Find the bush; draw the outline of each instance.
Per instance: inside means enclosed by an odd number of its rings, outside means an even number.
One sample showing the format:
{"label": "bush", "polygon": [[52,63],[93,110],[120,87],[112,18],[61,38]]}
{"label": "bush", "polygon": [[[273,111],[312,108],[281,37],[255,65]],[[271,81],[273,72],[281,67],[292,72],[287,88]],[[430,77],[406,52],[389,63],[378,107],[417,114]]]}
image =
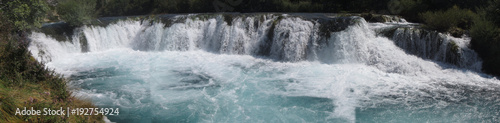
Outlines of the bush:
{"label": "bush", "polygon": [[3,59],[0,63],[0,79],[4,80],[3,85],[13,87],[22,87],[30,83],[35,84],[39,84],[48,85],[52,89],[54,94],[58,95],[58,99],[64,100],[68,98],[69,94],[66,89],[66,82],[61,77],[57,76],[54,72],[49,70],[41,63],[35,60],[31,55],[27,48],[27,44],[23,44],[17,41],[21,37],[15,37],[12,39],[7,41],[7,44],[5,45],[0,53],[0,59]]}
{"label": "bush", "polygon": [[292,2],[289,0],[281,0],[279,1],[275,1],[275,4],[278,5],[277,7],[279,11],[290,12],[314,12],[318,11],[322,9],[322,5],[318,4],[315,4],[310,1],[304,1]]}
{"label": "bush", "polygon": [[[156,0],[154,1],[155,5],[155,9],[154,12],[157,13],[171,13],[188,12],[194,12],[191,10],[189,10],[189,6],[190,6],[187,0],[171,0],[167,1],[163,0]],[[203,5],[206,6],[212,6],[212,4],[208,4],[210,5]]]}
{"label": "bush", "polygon": [[[13,10],[8,10],[0,12],[0,81],[1,86],[20,88],[24,88],[27,84],[46,85],[50,87],[54,94],[59,94],[58,99],[64,99],[68,98],[69,94],[66,89],[66,82],[62,78],[55,76],[54,72],[49,70],[41,63],[34,59],[28,49],[28,40],[25,32],[30,28],[34,27],[34,25],[16,25],[15,22],[28,24],[41,23],[41,20],[36,20],[42,17],[43,13],[47,10],[35,9],[43,4],[34,5],[38,3],[24,3],[20,1],[14,0],[6,3],[14,2],[17,6],[28,6],[28,8],[14,6],[15,4],[9,5],[9,8],[23,8],[25,9]],[[17,20],[8,17],[13,16],[11,12],[20,11],[24,10],[28,13],[37,13],[38,17],[32,17],[24,18],[27,20]],[[24,17],[23,12],[19,15],[15,17]],[[30,8],[30,6],[34,7],[36,8]],[[32,2],[38,2],[32,0]],[[44,1],[37,1],[42,2]]]}
{"label": "bush", "polygon": [[85,24],[89,24],[91,20],[95,18],[97,16],[95,11],[96,7],[96,0],[60,0],[58,5],[56,7],[57,11],[60,16],[60,18],[68,23],[73,26],[80,26]]}
{"label": "bush", "polygon": [[472,38],[471,44],[471,48],[475,50],[480,56],[483,60],[483,70],[487,73],[493,74],[499,76],[500,74],[500,61],[500,47],[499,34],[500,32],[494,22],[489,21],[485,19],[480,19],[476,20],[470,31],[470,34]]}
{"label": "bush", "polygon": [[489,50],[492,48],[489,48],[494,42],[499,32],[496,27],[494,23],[484,19],[480,19],[476,20],[473,26],[470,31],[470,34],[472,38],[471,47],[477,51],[482,57],[489,56]]}
{"label": "bush", "polygon": [[466,9],[461,9],[456,6],[455,6],[445,11],[441,11],[433,12],[429,11],[424,13],[421,13],[420,15],[422,19],[425,23],[425,27],[429,29],[436,30],[440,31],[441,32],[449,31],[454,28],[470,29],[472,25],[474,20],[478,17],[478,15],[471,11]]}
{"label": "bush", "polygon": [[418,13],[424,12],[428,7],[427,6],[429,5],[423,4],[422,0],[389,0],[391,1],[387,2],[387,7],[390,13],[400,15],[406,17],[404,18],[410,21],[418,22]]}

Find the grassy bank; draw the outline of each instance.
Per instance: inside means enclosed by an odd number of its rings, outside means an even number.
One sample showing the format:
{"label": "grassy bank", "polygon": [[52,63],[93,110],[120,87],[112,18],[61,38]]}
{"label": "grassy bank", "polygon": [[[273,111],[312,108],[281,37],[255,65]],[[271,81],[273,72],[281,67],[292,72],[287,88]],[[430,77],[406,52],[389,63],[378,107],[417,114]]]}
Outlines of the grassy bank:
{"label": "grassy bank", "polygon": [[[65,80],[53,72],[45,68],[43,64],[35,60],[27,49],[27,45],[22,43],[26,40],[24,36],[18,36],[17,33],[11,33],[5,30],[0,33],[0,122],[82,122],[102,122],[102,116],[75,116],[73,115],[69,117],[53,116],[26,116],[14,115],[17,108],[23,109],[25,107],[29,108],[32,107],[36,110],[43,110],[43,108],[59,109],[59,107],[82,108],[91,108],[96,107],[88,100],[84,100],[73,97],[67,89]],[[0,29],[7,29],[9,28],[4,26]]]}
{"label": "grassy bank", "polygon": [[96,107],[88,100],[84,100],[73,97],[67,89],[66,83],[67,81],[50,70],[46,68],[43,64],[35,60],[31,55],[27,48],[29,42],[27,36],[31,29],[36,28],[40,26],[47,10],[45,1],[39,0],[30,0],[26,1],[16,0],[11,0],[0,3],[0,21],[0,122],[92,122],[102,122],[103,116],[83,116],[71,115],[70,117],[64,116],[32,116],[14,115],[18,108],[22,110],[25,107],[43,111],[44,108],[56,109],[63,108],[91,108]]}
{"label": "grassy bank", "polygon": [[26,45],[21,44],[23,38],[8,33],[2,32],[0,35],[0,89],[0,122],[102,122],[102,116],[79,116],[73,115],[69,117],[55,116],[27,116],[15,115],[17,108],[23,109],[25,107],[29,108],[32,107],[36,110],[42,110],[45,108],[56,109],[69,107],[72,108],[91,108],[96,107],[88,100],[84,100],[73,97],[67,89],[65,80],[53,72],[45,68],[44,65],[35,60],[31,55],[26,48]]}

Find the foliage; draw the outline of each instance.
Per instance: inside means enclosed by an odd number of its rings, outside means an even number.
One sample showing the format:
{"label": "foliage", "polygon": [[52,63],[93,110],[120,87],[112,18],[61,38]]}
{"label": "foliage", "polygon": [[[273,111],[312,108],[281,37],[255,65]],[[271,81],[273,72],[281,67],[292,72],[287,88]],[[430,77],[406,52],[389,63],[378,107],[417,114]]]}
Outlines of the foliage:
{"label": "foliage", "polygon": [[323,6],[319,4],[315,3],[313,3],[309,0],[310,1],[304,1],[292,2],[289,0],[282,0],[280,1],[275,1],[278,6],[277,9],[281,11],[292,12],[313,12],[321,10]]}
{"label": "foliage", "polygon": [[[15,30],[12,28],[14,28],[7,18],[3,18],[5,17],[4,13],[0,11],[0,27],[2,27],[2,29],[0,29],[0,34],[6,34],[10,33],[11,30]],[[6,36],[0,37],[0,42],[4,42],[1,40],[7,40],[8,36],[7,34]],[[4,43],[0,43],[0,47],[2,44],[6,44]]]}
{"label": "foliage", "polygon": [[96,17],[95,11],[96,5],[96,0],[60,0],[57,6],[56,7],[57,11],[62,19],[69,23],[70,25],[74,26],[78,26],[90,23],[90,21]]}
{"label": "foliage", "polygon": [[423,1],[421,0],[400,0],[401,13],[398,14],[402,16],[403,16],[407,19],[411,21],[418,21],[419,19],[418,14],[424,12],[426,9],[427,11],[428,6],[427,4],[423,4]]}
{"label": "foliage", "polygon": [[61,107],[95,107],[89,101],[81,100],[71,96],[66,87],[66,80],[57,75],[52,71],[47,69],[44,65],[33,58],[27,48],[29,42],[25,32],[32,27],[40,26],[42,18],[46,11],[44,8],[44,1],[32,0],[12,0],[4,2],[0,2],[0,67],[0,122],[90,122],[102,122],[102,116],[72,116],[68,117],[52,116],[23,116],[14,114],[17,108],[30,107],[40,110],[44,108],[51,108],[55,109]]}
{"label": "foliage", "polygon": [[15,37],[14,40],[9,40],[3,49],[0,59],[2,59],[2,63],[0,65],[0,74],[6,83],[3,85],[14,87],[22,87],[29,82],[48,85],[52,89],[54,90],[53,94],[59,95],[57,99],[65,99],[70,95],[66,90],[65,81],[61,78],[57,76],[51,71],[45,68],[43,64],[36,61],[31,55],[27,48],[27,44],[23,43],[25,39],[22,37]]}
{"label": "foliage", "polygon": [[422,0],[390,0],[387,4],[389,11],[393,14],[401,14],[403,15],[416,14],[423,10],[427,8],[425,4],[423,4]]}
{"label": "foliage", "polygon": [[[157,13],[176,13],[193,12],[195,11],[191,10],[190,11],[189,2],[188,0],[171,0],[167,1],[163,0],[153,0],[154,4],[155,2],[154,9],[155,7],[154,12]],[[211,5],[210,3],[209,5]],[[205,4],[204,6],[206,6]]]}
{"label": "foliage", "polygon": [[40,27],[44,17],[45,17],[45,13],[48,9],[47,6],[43,0],[9,0],[7,1],[3,1],[6,3],[0,3],[0,8],[1,8],[0,12],[3,13],[3,17],[7,18],[8,22],[14,25],[16,31],[17,30],[24,30],[35,27]]}
{"label": "foliage", "polygon": [[[87,118],[79,118],[82,116],[71,116],[70,118],[54,116],[43,116],[39,117],[14,115],[15,109],[23,107],[33,107],[36,109],[50,108],[67,107],[96,107],[85,101],[69,96],[71,95],[67,90],[66,81],[52,71],[48,69],[41,63],[35,60],[27,49],[27,44],[24,36],[12,35],[11,30],[5,30],[0,33],[0,114],[0,122],[66,122],[70,121],[75,122],[84,122],[89,121],[102,122],[102,116],[94,116]],[[6,28],[0,27],[3,29],[10,29]],[[1,21],[5,18],[0,18]]]}
{"label": "foliage", "polygon": [[500,67],[498,63],[500,63],[500,45],[499,36],[500,32],[498,29],[497,25],[490,21],[485,19],[480,19],[476,20],[470,31],[470,34],[472,38],[471,44],[471,48],[475,50],[480,56],[483,60],[483,70],[488,73],[498,75],[500,75]]}
{"label": "foliage", "polygon": [[[195,13],[216,12],[218,3],[221,3],[223,7],[228,7],[221,12],[318,12],[327,13],[350,12],[357,12],[355,13],[367,12],[383,14],[399,14],[412,21],[418,21],[418,13],[424,12],[428,10],[433,11],[440,10],[452,7],[454,5],[464,8],[473,10],[480,5],[484,5],[484,1],[466,0],[382,0],[100,0],[96,1],[92,0],[82,0],[86,3],[96,3],[95,13],[96,13],[100,16],[116,16],[139,15],[147,14],[170,13]],[[67,0],[58,0],[61,1],[69,1]]]}
{"label": "foliage", "polygon": [[455,6],[445,11],[440,11],[434,12],[430,11],[420,14],[420,15],[422,19],[425,23],[427,28],[440,31],[442,32],[449,31],[454,28],[470,29],[474,19],[478,17],[478,15],[471,11],[466,9],[461,9],[456,6]]}
{"label": "foliage", "polygon": [[500,25],[500,0],[494,0],[490,2],[488,7],[486,7],[484,11],[485,11],[486,16],[489,20],[493,20],[493,21],[496,25]]}
{"label": "foliage", "polygon": [[151,11],[153,7],[151,7],[152,3],[152,0],[102,0],[97,2],[97,6],[99,14],[103,16],[112,16],[129,15],[133,15],[146,14],[150,11]]}

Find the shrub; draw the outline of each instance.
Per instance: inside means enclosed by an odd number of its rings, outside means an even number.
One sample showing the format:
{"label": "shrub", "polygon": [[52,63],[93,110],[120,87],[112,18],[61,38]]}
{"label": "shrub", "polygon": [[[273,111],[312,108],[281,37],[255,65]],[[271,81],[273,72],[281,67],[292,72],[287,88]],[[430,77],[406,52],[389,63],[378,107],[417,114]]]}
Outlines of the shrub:
{"label": "shrub", "polygon": [[[189,4],[187,0],[171,0],[167,1],[163,0],[155,0],[155,12],[158,13],[163,13],[170,12],[168,13],[181,12],[193,12],[189,10]],[[211,5],[210,3],[209,5]]]}
{"label": "shrub", "polygon": [[428,8],[426,4],[423,4],[422,0],[389,0],[391,1],[387,2],[387,7],[390,13],[395,14],[397,14],[405,17],[407,20],[412,21],[418,21],[418,13],[424,12],[427,8]]}
{"label": "shrub", "polygon": [[420,15],[422,19],[425,23],[425,27],[433,30],[437,30],[441,32],[450,31],[450,29],[455,28],[470,29],[474,19],[478,17],[475,13],[469,10],[465,9],[461,9],[456,6],[455,6],[445,11],[439,11],[435,12],[427,11],[429,12],[421,13]]}
{"label": "shrub", "polygon": [[470,31],[470,34],[472,38],[471,47],[477,51],[482,57],[489,56],[488,52],[490,48],[489,47],[493,44],[496,37],[499,32],[493,22],[483,19],[479,19],[477,20],[476,20]]}
{"label": "shrub", "polygon": [[89,24],[91,20],[95,18],[96,16],[95,7],[96,9],[96,0],[60,0],[58,5],[56,7],[57,11],[61,18],[63,20],[73,26],[80,26],[85,24]]}
{"label": "shrub", "polygon": [[487,19],[477,19],[472,27],[470,31],[470,35],[472,38],[471,44],[471,48],[475,50],[480,56],[483,60],[483,70],[488,73],[496,75],[500,75],[500,62],[500,46],[499,35],[498,35],[500,32],[494,22],[486,20]]}
{"label": "shrub", "polygon": [[322,5],[318,4],[315,4],[310,1],[303,1],[293,2],[289,0],[276,0],[278,1],[274,1],[276,5],[278,5],[277,7],[279,11],[292,12],[313,12],[318,11],[322,9]]}

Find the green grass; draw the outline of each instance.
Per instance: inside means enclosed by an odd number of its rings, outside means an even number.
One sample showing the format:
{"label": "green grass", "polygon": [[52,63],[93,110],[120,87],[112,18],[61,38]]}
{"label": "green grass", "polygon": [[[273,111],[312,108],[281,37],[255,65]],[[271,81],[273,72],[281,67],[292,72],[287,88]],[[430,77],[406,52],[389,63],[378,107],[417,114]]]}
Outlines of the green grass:
{"label": "green grass", "polygon": [[[0,62],[0,110],[0,122],[102,122],[102,116],[73,116],[69,117],[51,116],[24,116],[14,115],[17,108],[32,107],[36,110],[41,110],[44,108],[51,108],[55,109],[60,107],[89,108],[95,107],[88,100],[84,100],[73,97],[67,89],[65,80],[55,74],[51,71],[44,68],[43,64],[36,61],[33,57],[29,56],[29,52],[23,52],[20,54],[16,54],[16,52],[26,48],[22,47],[13,47],[2,40],[0,47],[0,56],[2,59]],[[13,58],[13,54],[20,55]]]}
{"label": "green grass", "polygon": [[102,122],[102,116],[80,116],[72,115],[68,118],[69,117],[53,116],[24,116],[14,115],[17,108],[21,109],[25,107],[29,108],[32,107],[36,110],[43,110],[44,108],[59,109],[59,107],[67,108],[65,107],[76,108],[91,108],[95,107],[87,100],[83,100],[73,97],[69,97],[65,100],[57,100],[58,95],[52,93],[50,92],[54,92],[48,85],[28,83],[21,87],[8,87],[3,84],[3,80],[0,85],[0,122]]}

